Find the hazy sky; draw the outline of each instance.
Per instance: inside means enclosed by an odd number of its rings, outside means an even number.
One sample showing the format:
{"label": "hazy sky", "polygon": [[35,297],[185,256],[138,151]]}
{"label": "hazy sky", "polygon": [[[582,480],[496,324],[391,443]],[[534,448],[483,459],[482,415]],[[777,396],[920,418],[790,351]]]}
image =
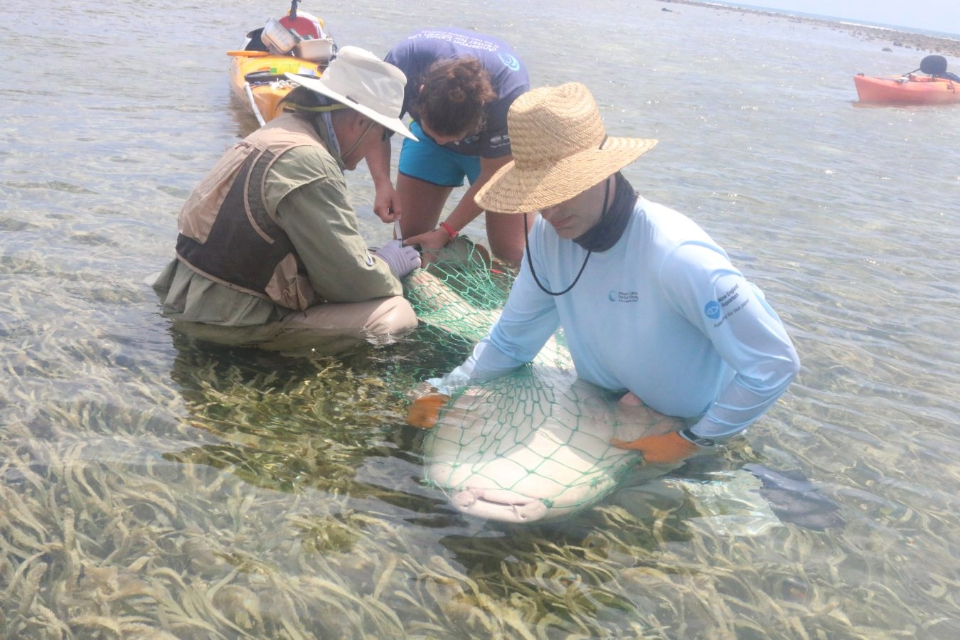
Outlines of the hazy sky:
{"label": "hazy sky", "polygon": [[855,21],[865,21],[882,24],[943,32],[951,34],[960,34],[960,0],[729,0],[742,4],[835,17]]}

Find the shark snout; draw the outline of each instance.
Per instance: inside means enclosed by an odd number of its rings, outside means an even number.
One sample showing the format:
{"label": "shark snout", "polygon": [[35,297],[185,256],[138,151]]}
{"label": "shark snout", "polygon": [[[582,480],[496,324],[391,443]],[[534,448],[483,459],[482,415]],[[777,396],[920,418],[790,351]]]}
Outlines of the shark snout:
{"label": "shark snout", "polygon": [[527,523],[541,519],[547,514],[547,506],[542,500],[519,494],[508,490],[496,489],[464,488],[453,495],[451,501],[454,507],[463,512],[473,516],[517,523]]}

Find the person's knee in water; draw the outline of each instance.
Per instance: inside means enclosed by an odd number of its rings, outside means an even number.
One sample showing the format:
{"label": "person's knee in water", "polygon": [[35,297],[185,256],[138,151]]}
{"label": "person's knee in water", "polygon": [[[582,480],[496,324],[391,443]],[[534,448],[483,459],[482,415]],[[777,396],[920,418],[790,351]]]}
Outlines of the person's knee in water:
{"label": "person's knee in water", "polygon": [[[224,329],[224,334],[236,334],[236,328],[266,327],[263,331],[243,332],[261,338],[255,342],[269,346],[292,322],[308,334],[311,311],[324,306],[364,304],[374,300],[395,298],[398,304],[407,306],[399,279],[421,264],[417,250],[392,241],[372,254],[360,234],[357,217],[348,200],[343,172],[354,169],[390,132],[416,139],[399,119],[406,77],[399,69],[362,49],[345,46],[320,79],[289,75],[290,81],[299,86],[285,98],[283,113],[230,149],[188,198],[180,214],[176,256],[154,285],[162,297],[164,314],[180,322]],[[329,338],[331,332],[345,336],[368,334],[375,341],[405,333],[417,325],[412,310],[388,315],[395,321],[371,323],[364,313],[333,314],[316,333],[317,340]]]}

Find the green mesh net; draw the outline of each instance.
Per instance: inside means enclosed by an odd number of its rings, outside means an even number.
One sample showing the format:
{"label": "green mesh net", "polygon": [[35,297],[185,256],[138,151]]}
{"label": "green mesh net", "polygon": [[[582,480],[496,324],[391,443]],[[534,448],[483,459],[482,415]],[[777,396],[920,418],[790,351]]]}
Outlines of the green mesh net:
{"label": "green mesh net", "polygon": [[[427,432],[423,445],[424,479],[446,493],[452,505],[462,512],[502,521],[527,522],[565,516],[595,504],[616,487],[622,476],[640,461],[639,454],[611,446],[612,439],[631,441],[673,421],[645,407],[621,408],[612,394],[577,378],[561,332],[550,340],[533,363],[499,379],[456,389],[441,409],[436,425]],[[430,341],[442,345],[472,345],[484,337],[498,317],[514,276],[510,270],[490,261],[486,250],[460,237],[427,268],[417,271],[406,278],[406,294],[417,314]]]}

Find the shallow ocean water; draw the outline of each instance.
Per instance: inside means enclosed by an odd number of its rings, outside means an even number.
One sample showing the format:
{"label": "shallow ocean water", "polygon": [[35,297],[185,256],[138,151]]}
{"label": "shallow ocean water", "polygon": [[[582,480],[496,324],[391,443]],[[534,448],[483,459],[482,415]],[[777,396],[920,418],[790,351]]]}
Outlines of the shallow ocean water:
{"label": "shallow ocean water", "polygon": [[[245,32],[287,9],[286,3],[77,2],[49,11],[15,0],[0,27],[0,54],[23,65],[0,89],[0,586],[0,635],[11,637],[328,637],[608,637],[956,637],[960,632],[959,506],[960,245],[960,108],[887,108],[857,106],[853,74],[896,74],[915,69],[925,53],[856,39],[847,32],[784,19],[657,2],[437,3],[426,12],[396,1],[301,6],[321,16],[340,44],[359,44],[382,55],[396,39],[420,27],[453,25],[494,33],[513,43],[536,85],[584,81],[598,98],[609,134],[659,138],[661,144],[624,172],[641,194],[689,214],[721,243],[782,316],[802,355],[803,373],[783,398],[719,459],[625,488],[600,507],[553,526],[515,528],[462,518],[446,506],[444,495],[420,482],[419,435],[403,425],[402,388],[456,363],[464,355],[416,343],[358,350],[339,358],[285,356],[196,345],[171,332],[145,279],[172,258],[178,207],[224,150],[256,125],[230,97],[225,50],[236,48]],[[817,531],[774,519],[741,467],[750,462],[801,472],[839,505],[844,524]],[[390,237],[371,212],[373,185],[364,169],[347,176],[364,230],[373,246]]]}

